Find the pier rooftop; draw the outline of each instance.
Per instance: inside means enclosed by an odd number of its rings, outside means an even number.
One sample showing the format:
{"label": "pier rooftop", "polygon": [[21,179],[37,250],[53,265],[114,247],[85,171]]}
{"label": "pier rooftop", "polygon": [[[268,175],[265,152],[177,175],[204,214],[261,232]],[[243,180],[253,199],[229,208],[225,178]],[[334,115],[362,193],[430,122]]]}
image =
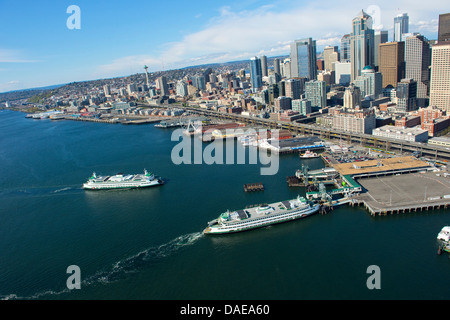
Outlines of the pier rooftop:
{"label": "pier rooftop", "polygon": [[363,203],[372,215],[422,211],[439,208],[447,208],[450,204],[450,176],[441,172],[429,172],[423,172],[409,173],[398,175],[380,176],[369,178],[364,178],[358,179],[358,183],[367,191],[353,197],[353,201],[358,204]]}
{"label": "pier rooftop", "polygon": [[353,176],[357,175],[361,177],[365,176],[381,174],[386,174],[398,172],[403,172],[425,170],[431,167],[429,164],[414,157],[410,156],[398,157],[355,162],[334,164],[332,165],[340,174],[342,176],[348,175]]}

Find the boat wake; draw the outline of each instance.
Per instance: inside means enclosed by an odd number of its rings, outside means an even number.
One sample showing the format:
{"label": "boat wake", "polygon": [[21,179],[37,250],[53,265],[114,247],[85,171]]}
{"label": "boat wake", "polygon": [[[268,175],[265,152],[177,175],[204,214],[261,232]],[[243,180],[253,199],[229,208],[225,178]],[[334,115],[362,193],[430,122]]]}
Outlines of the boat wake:
{"label": "boat wake", "polygon": [[[126,278],[128,274],[133,274],[145,269],[150,265],[174,254],[183,248],[195,244],[203,235],[202,231],[179,236],[164,244],[146,249],[134,255],[119,261],[115,263],[105,270],[101,270],[81,281],[81,287],[98,284],[109,284]],[[59,295],[72,292],[66,288],[64,290],[58,291],[49,290],[37,293],[26,297],[22,297],[15,294],[0,295],[0,300],[23,300],[44,299],[49,296]]]}
{"label": "boat wake", "polygon": [[53,193],[57,193],[62,192],[73,189],[75,188],[70,187],[66,187],[61,189],[55,190],[54,189]]}
{"label": "boat wake", "polygon": [[16,188],[0,189],[0,196],[31,196],[35,197],[44,196],[49,196],[57,194],[75,193],[79,192],[83,190],[79,185],[73,185],[69,186],[35,186]]}
{"label": "boat wake", "polygon": [[97,283],[107,284],[125,278],[126,275],[138,272],[144,269],[153,263],[172,255],[184,247],[192,245],[203,236],[203,232],[198,232],[180,236],[166,243],[159,246],[151,247],[123,260],[116,262],[107,270],[98,272],[84,281],[86,285]]}

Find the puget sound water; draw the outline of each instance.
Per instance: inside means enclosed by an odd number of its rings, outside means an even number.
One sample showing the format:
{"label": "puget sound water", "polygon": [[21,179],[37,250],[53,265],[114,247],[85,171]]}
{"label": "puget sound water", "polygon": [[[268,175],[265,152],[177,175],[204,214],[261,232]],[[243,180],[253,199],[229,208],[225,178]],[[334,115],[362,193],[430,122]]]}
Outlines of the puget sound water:
{"label": "puget sound water", "polygon": [[[319,299],[450,299],[450,261],[448,254],[438,255],[437,234],[443,226],[450,225],[450,211],[441,210],[377,217],[372,217],[364,208],[343,206],[326,215],[317,214],[304,219],[241,233],[218,236],[206,236],[201,233],[208,222],[226,210],[240,209],[249,205],[287,200],[306,193],[304,188],[289,188],[285,180],[305,163],[312,169],[323,167],[322,159],[300,160],[297,154],[281,155],[277,175],[260,175],[261,164],[174,164],[171,160],[171,151],[178,142],[170,140],[173,129],[160,129],[150,125],[129,125],[26,119],[24,113],[2,110],[0,117],[0,299],[142,299],[158,300],[187,299],[239,300],[260,299],[284,300]],[[133,190],[86,191],[80,188],[95,170],[96,174],[141,173],[145,168],[166,180],[162,186]],[[65,271],[73,264],[81,269],[81,289],[68,289],[66,283],[70,274]],[[379,267],[379,289],[368,289],[369,266]],[[244,193],[243,184],[262,182],[266,188],[263,192]],[[235,149],[243,147],[236,143]]]}

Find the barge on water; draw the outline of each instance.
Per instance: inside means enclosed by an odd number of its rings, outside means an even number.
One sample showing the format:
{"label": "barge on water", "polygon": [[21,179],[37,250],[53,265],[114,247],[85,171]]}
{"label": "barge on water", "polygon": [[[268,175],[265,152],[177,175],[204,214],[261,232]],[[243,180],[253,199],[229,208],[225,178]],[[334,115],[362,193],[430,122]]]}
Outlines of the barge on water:
{"label": "barge on water", "polygon": [[208,227],[202,232],[205,234],[223,234],[243,231],[263,227],[274,224],[290,221],[297,219],[306,217],[318,212],[320,208],[320,204],[309,201],[303,197],[297,197],[296,199],[278,202],[266,205],[241,210],[231,211],[227,211],[223,213],[216,219],[208,223]]}

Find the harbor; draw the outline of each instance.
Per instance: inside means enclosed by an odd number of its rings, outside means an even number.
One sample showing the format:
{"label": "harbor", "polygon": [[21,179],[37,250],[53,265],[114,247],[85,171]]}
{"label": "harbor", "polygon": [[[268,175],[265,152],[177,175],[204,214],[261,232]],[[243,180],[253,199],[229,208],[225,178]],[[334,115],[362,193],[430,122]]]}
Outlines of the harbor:
{"label": "harbor", "polygon": [[[438,257],[437,233],[449,222],[448,209],[426,209],[384,216],[372,216],[362,203],[352,206],[347,199],[336,193],[327,209],[307,218],[228,235],[208,237],[201,233],[207,223],[226,210],[244,208],[253,204],[269,204],[306,195],[306,188],[287,186],[286,177],[291,176],[305,164],[311,173],[324,167],[322,159],[300,159],[298,153],[280,154],[279,172],[272,176],[260,176],[259,165],[175,165],[170,161],[171,131],[148,125],[127,126],[109,125],[94,125],[88,131],[82,121],[32,121],[12,112],[2,112],[0,122],[5,134],[1,139],[6,153],[0,198],[3,204],[1,232],[4,240],[0,255],[3,271],[10,276],[3,281],[0,296],[36,299],[91,299],[100,296],[104,298],[191,299],[261,299],[338,299],[344,296],[353,299],[389,298],[436,299],[448,298],[447,276],[449,264],[447,254]],[[122,191],[87,192],[80,187],[90,173],[139,172],[144,168],[152,169],[167,180],[164,187]],[[91,262],[82,269],[82,290],[67,290],[65,285],[67,265]],[[374,293],[366,288],[366,271],[369,264],[378,264],[382,271],[383,290]],[[243,184],[262,183],[266,189],[262,192],[244,192]],[[435,178],[444,183],[446,170],[429,171],[429,178]],[[237,267],[241,270],[233,275],[235,282],[220,276]],[[425,198],[425,189],[419,190],[418,179],[408,183],[417,183],[418,203]],[[368,177],[368,179],[399,178],[408,174]],[[180,270],[189,275],[187,283],[179,284]],[[428,186],[427,199],[440,195]],[[218,182],[216,188],[205,182],[212,177]],[[265,279],[248,287],[248,279]],[[338,278],[345,286],[330,286]],[[383,202],[389,203],[390,194],[385,192]],[[36,260],[42,253],[48,258],[44,261]],[[392,203],[396,202],[394,180]],[[65,151],[66,145],[79,146]],[[235,143],[235,151],[244,146]],[[367,189],[363,179],[355,179],[361,183]],[[20,133],[24,139],[14,139]],[[328,184],[327,191],[336,187]]]}

